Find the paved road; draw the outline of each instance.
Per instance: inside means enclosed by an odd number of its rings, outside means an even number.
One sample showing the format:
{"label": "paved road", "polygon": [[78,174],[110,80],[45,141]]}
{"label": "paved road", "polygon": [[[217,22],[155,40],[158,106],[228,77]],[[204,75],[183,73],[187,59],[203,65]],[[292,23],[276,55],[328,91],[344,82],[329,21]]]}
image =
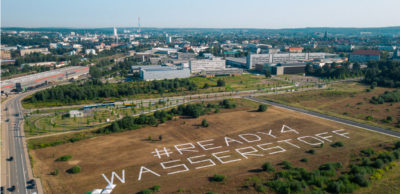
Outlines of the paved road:
{"label": "paved road", "polygon": [[[2,185],[6,193],[31,194],[29,193],[37,192],[36,189],[30,188],[28,182],[31,178],[29,170],[30,170],[30,162],[27,158],[26,151],[26,145],[24,142],[21,125],[23,122],[23,115],[21,105],[19,100],[27,95],[20,95],[11,99],[4,103],[3,107],[3,113],[2,122],[8,120],[3,124],[4,129],[2,145],[2,149],[5,153],[4,157],[6,157],[1,159],[6,162],[2,167],[5,172],[5,182],[3,179],[1,187]],[[15,189],[13,192],[10,188],[15,185]],[[14,158],[12,160],[8,160],[10,156]]]}
{"label": "paved road", "polygon": [[326,119],[353,126],[361,128],[390,136],[400,138],[400,132],[390,130],[381,128],[379,127],[369,125],[345,119],[324,114],[299,108],[286,105],[266,100],[253,97],[254,96],[244,96],[244,98],[261,103],[272,105],[280,107],[299,112]]}

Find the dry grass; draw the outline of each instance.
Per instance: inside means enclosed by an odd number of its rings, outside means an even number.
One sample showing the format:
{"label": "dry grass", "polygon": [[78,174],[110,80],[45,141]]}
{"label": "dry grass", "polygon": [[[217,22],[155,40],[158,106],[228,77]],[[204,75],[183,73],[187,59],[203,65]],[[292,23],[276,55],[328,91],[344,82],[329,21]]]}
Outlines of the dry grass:
{"label": "dry grass", "polygon": [[[263,163],[268,161],[275,165],[285,160],[291,161],[294,166],[313,169],[326,162],[342,162],[344,166],[348,164],[353,153],[358,153],[361,149],[369,147],[377,148],[379,144],[393,143],[394,138],[356,128],[274,107],[269,107],[266,112],[255,112],[254,104],[249,107],[242,107],[232,110],[224,110],[220,113],[203,116],[196,119],[184,118],[173,121],[169,121],[156,127],[147,127],[142,129],[93,138],[73,143],[30,151],[35,161],[34,170],[35,176],[40,176],[46,193],[82,193],[90,191],[96,188],[104,188],[106,183],[100,174],[105,173],[109,178],[112,171],[120,172],[125,168],[126,176],[126,184],[121,184],[116,180],[117,186],[113,193],[135,193],[156,184],[160,185],[163,193],[174,193],[180,188],[189,193],[204,193],[210,191],[230,193],[237,193],[241,192],[256,193],[250,190],[243,190],[242,186],[248,177],[255,176]],[[173,149],[174,145],[200,141],[213,139],[216,146],[220,145],[224,148],[207,151],[200,151],[194,154],[189,153],[182,156],[175,152],[170,158],[161,160],[151,154],[155,148],[167,147]],[[262,157],[252,156],[246,159],[234,153],[234,149],[266,143],[290,138],[302,148],[298,149],[286,144],[279,144],[288,151],[274,155],[269,155],[265,152],[258,152],[266,155]],[[327,142],[323,148],[307,145],[296,140],[296,137],[343,129],[349,132],[350,140],[330,133],[332,141],[341,141],[346,145],[341,148],[332,148]],[[240,140],[238,134],[255,133],[261,131],[267,132],[271,129],[278,139],[267,136],[262,136],[262,140],[258,142],[240,144],[232,142],[230,147],[226,147],[223,140],[225,136]],[[171,160],[180,160],[188,166],[191,171],[170,175],[166,174],[171,171],[162,169],[160,162]],[[212,159],[217,165],[211,167],[195,170],[196,165],[192,165],[186,161],[187,157],[202,155]],[[230,149],[233,159],[241,157],[241,161],[226,164],[222,164],[212,157],[211,153],[218,152]],[[138,181],[139,166],[145,166],[161,174],[161,178],[148,173],[143,175],[142,181]],[[228,179],[223,183],[217,183],[209,182],[207,178],[216,173],[226,175]],[[72,175],[64,172],[73,165],[78,165],[82,167],[81,173]],[[279,133],[283,124],[287,125],[299,131],[300,135],[291,132],[282,134]],[[54,160],[63,155],[72,155],[71,162],[55,162]],[[147,141],[148,136],[157,137],[163,135],[163,141]],[[202,120],[206,118],[210,126],[206,128],[198,127]],[[61,172],[57,177],[48,174],[58,168]],[[310,149],[316,150],[316,154],[312,155],[304,152]],[[299,160],[305,157],[309,158],[307,163],[303,163]]]}

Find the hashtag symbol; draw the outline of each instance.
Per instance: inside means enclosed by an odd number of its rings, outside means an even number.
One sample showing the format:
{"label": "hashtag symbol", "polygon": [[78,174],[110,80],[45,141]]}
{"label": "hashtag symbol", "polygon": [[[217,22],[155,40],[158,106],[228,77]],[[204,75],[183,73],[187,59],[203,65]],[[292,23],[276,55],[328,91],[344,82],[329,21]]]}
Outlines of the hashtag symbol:
{"label": "hashtag symbol", "polygon": [[169,151],[171,150],[169,148],[168,150],[165,146],[162,150],[158,150],[157,147],[154,152],[151,152],[155,155],[153,156],[157,156],[160,160],[162,155],[163,157],[164,155],[168,157],[170,156],[170,154],[174,153]]}

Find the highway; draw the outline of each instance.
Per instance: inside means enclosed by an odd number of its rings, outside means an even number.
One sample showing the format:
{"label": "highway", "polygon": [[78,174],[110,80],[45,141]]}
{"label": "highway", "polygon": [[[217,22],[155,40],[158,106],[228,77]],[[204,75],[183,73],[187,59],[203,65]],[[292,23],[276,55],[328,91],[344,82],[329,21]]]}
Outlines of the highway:
{"label": "highway", "polygon": [[400,138],[400,132],[390,130],[381,128],[379,127],[373,126],[366,124],[360,123],[353,121],[341,118],[328,115],[316,112],[303,109],[291,106],[290,106],[275,102],[257,98],[252,96],[244,96],[245,99],[248,99],[257,102],[271,105],[283,108],[302,113],[321,118],[341,123],[348,125],[353,126],[371,131],[390,136]]}

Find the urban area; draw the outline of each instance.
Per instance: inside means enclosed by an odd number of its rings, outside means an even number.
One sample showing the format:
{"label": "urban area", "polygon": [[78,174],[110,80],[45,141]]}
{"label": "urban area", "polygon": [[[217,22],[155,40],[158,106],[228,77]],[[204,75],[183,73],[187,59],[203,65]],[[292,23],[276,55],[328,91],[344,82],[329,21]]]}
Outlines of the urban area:
{"label": "urban area", "polygon": [[83,28],[39,28],[1,27],[1,193],[86,193],[96,194],[119,193],[274,193],[400,193],[400,27],[362,28],[295,28],[291,29],[165,28],[141,27],[140,16],[135,27]]}

